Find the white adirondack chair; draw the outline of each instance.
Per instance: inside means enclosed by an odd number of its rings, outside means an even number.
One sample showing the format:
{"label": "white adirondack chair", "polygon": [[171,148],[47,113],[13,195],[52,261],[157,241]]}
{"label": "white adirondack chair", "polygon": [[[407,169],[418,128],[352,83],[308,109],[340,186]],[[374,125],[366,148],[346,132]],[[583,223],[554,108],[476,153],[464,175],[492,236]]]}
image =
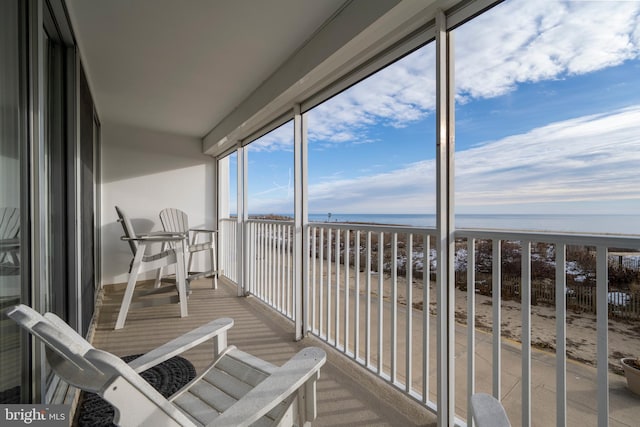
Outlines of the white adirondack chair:
{"label": "white adirondack chair", "polygon": [[473,419],[476,427],[511,427],[511,425],[504,408],[500,402],[496,398],[489,394],[483,393],[474,393],[471,398],[471,406]]}
{"label": "white adirondack chair", "polygon": [[[95,348],[52,312],[43,316],[23,304],[7,309],[4,313],[45,343],[47,360],[56,374],[73,386],[99,395],[115,408],[115,423],[122,426],[148,426],[152,427],[173,426],[279,426],[308,425],[316,418],[316,384],[321,366],[325,363],[326,355],[322,349],[311,347],[301,350],[282,366],[278,367],[227,345],[227,331],[233,326],[233,320],[228,318],[217,319],[169,342],[128,363],[113,354]],[[165,398],[142,378],[139,373],[208,340],[213,339],[212,363],[205,371],[169,398]]]}
{"label": "white adirondack chair", "polygon": [[[188,215],[184,212],[178,209],[172,208],[166,208],[161,211],[159,215],[162,224],[165,231],[185,234],[188,242],[187,281],[198,279],[202,277],[213,276],[213,288],[217,289],[219,272],[217,268],[216,245],[216,240],[217,230],[207,229],[195,229],[189,228],[188,219]],[[210,270],[202,272],[192,272],[191,267],[193,259],[193,254],[204,250],[209,256],[210,266]],[[160,268],[156,282],[156,286],[158,285],[162,274],[162,270]],[[203,236],[204,240],[198,243],[198,236]]]}
{"label": "white adirondack chair", "polygon": [[[145,235],[136,235],[129,219],[123,211],[117,205],[115,208],[124,231],[122,239],[128,242],[133,255],[129,271],[129,278],[117,319],[115,329],[123,328],[129,309],[142,306],[157,305],[163,303],[179,303],[181,317],[188,316],[187,303],[188,292],[184,262],[184,235],[175,233],[156,233]],[[139,274],[147,271],[156,270],[176,264],[176,275],[175,286],[171,285],[143,291],[139,291],[134,295],[137,279]],[[173,243],[172,248],[153,253],[150,246],[154,243]],[[157,296],[166,292],[173,292],[177,287],[177,294],[161,298]]]}
{"label": "white adirondack chair", "polygon": [[10,208],[4,207],[0,209],[0,264],[8,264],[14,267],[18,267],[20,263],[19,258],[20,243],[19,242],[20,220],[19,210],[16,208]]}

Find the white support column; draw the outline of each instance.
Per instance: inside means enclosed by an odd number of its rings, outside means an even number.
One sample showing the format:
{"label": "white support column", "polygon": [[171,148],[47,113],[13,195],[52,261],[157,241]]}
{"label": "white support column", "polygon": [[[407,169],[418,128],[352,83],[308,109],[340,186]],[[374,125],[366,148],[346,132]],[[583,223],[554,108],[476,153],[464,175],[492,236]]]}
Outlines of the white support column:
{"label": "white support column", "polygon": [[441,10],[436,15],[436,74],[437,96],[436,102],[437,150],[436,155],[437,169],[436,174],[437,214],[437,251],[438,255],[437,272],[437,305],[438,309],[437,324],[438,361],[437,378],[438,383],[437,387],[438,425],[454,427],[455,411],[454,330],[454,253],[455,249],[454,198],[454,153],[455,149],[453,127],[454,93],[453,64],[449,62],[453,57],[453,47],[452,34],[446,31],[446,17]]}
{"label": "white support column", "polygon": [[306,287],[306,280],[308,269],[308,201],[307,197],[308,179],[308,160],[306,125],[306,117],[301,112],[300,105],[294,105],[294,112],[294,231],[295,235],[294,240],[294,308],[295,330],[295,340],[301,340],[308,329],[308,293]]}
{"label": "white support column", "polygon": [[248,266],[246,238],[246,234],[245,226],[248,218],[247,207],[247,172],[248,158],[246,148],[238,144],[237,153],[237,236],[236,257],[238,296],[243,296],[246,292],[246,279],[249,277],[245,273]]}
{"label": "white support column", "polygon": [[206,225],[211,226],[216,229],[219,229],[219,225],[220,211],[219,207],[221,203],[219,190],[220,184],[219,185],[220,180],[219,163],[218,159],[212,157],[212,159],[209,167],[211,171],[209,176],[212,181],[211,185],[215,192],[210,205],[205,206],[205,218],[209,217],[209,211],[211,224]]}
{"label": "white support column", "polygon": [[219,220],[230,218],[229,196],[230,192],[229,159],[229,155],[222,158],[217,158],[215,172],[216,182],[214,187],[216,191],[215,199],[217,199],[215,219],[215,226],[219,231],[216,236],[217,242],[216,254],[217,258],[216,262],[219,269],[226,268],[227,263],[222,260],[228,259],[229,255],[228,251],[231,243],[227,241],[228,235],[223,228],[223,224]]}

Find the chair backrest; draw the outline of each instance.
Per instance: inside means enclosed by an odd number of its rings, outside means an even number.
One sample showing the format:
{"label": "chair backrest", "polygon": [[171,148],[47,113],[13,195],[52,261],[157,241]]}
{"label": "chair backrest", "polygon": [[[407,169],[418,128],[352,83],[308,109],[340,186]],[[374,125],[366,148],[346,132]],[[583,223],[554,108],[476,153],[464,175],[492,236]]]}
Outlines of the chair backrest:
{"label": "chair backrest", "polygon": [[162,224],[165,231],[170,232],[174,232],[183,233],[188,232],[189,228],[188,221],[188,215],[184,212],[178,209],[172,208],[164,208],[160,213],[160,219]]}
{"label": "chair backrest", "polygon": [[4,208],[0,208],[0,240],[9,239],[13,239],[18,237],[20,229],[20,217],[18,208],[2,207]]}
{"label": "chair backrest", "polygon": [[51,367],[57,375],[70,384],[77,387],[88,391],[97,392],[104,386],[109,378],[86,359],[85,354],[95,348],[78,334],[61,319],[52,313],[48,313],[44,316],[27,306],[22,304],[6,309],[5,314],[23,328],[27,330],[46,344],[46,356]]}
{"label": "chair backrest", "polygon": [[[137,237],[134,230],[132,225],[128,217],[120,207],[114,206],[116,211],[119,219],[118,220],[122,225],[125,237],[133,238]],[[129,240],[128,242],[133,255],[135,256],[137,249],[137,242],[134,240]]]}
{"label": "chair backrest", "polygon": [[188,426],[194,424],[119,357],[105,351],[96,349],[54,313],[47,313],[43,316],[28,306],[21,304],[8,309],[3,312],[22,327],[45,343],[47,359],[52,369],[62,380],[80,389],[98,394],[114,406],[115,410],[114,422],[120,425],[163,425]]}

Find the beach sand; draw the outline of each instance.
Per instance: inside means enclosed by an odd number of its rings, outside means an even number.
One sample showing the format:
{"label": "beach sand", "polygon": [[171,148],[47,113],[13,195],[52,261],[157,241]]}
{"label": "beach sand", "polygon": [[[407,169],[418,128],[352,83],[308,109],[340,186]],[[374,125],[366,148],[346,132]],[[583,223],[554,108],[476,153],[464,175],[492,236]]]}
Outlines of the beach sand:
{"label": "beach sand", "polygon": [[[596,366],[596,345],[597,339],[596,318],[594,314],[576,312],[567,308],[566,315],[567,358],[592,366]],[[608,334],[609,356],[609,367],[612,372],[622,374],[620,357],[640,357],[640,322],[610,318]],[[556,341],[556,319],[555,306],[539,304],[531,307],[531,345],[540,350],[555,353]],[[512,300],[501,300],[501,336],[520,343],[521,337],[522,313],[520,302]],[[492,297],[475,293],[476,328],[491,333],[493,322],[493,304]],[[467,324],[467,292],[456,288],[455,295],[455,320],[460,324]],[[423,279],[412,279],[412,306],[417,309],[422,309],[423,297]],[[407,294],[406,277],[398,276],[397,281],[397,300],[400,305],[407,305]],[[437,308],[436,300],[437,296],[436,285],[432,280],[430,287],[430,312],[435,316]],[[392,280],[390,274],[384,274],[384,300],[391,301]],[[377,274],[372,279],[372,295],[377,296]],[[361,294],[366,280],[366,273],[360,272]],[[351,266],[350,271],[350,288],[354,289],[355,277]]]}

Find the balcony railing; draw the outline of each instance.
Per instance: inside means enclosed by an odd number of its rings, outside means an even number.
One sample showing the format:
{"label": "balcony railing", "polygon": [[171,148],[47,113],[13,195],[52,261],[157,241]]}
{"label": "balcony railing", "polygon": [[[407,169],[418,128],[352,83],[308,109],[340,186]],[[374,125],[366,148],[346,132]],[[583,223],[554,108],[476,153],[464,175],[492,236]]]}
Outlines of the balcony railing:
{"label": "balcony railing", "polygon": [[247,222],[249,249],[249,291],[254,295],[291,320],[295,320],[294,303],[293,266],[293,222],[256,220],[251,220]]}
{"label": "balcony railing", "polygon": [[234,282],[238,283],[238,277],[237,272],[238,266],[237,261],[237,250],[238,228],[236,219],[226,218],[219,221],[219,230],[218,243],[223,250],[220,253],[219,260],[219,268],[223,273],[227,277]]}
{"label": "balcony railing", "polygon": [[[566,425],[577,420],[607,425],[611,419],[633,422],[635,415],[611,413],[610,407],[617,408],[638,404],[629,393],[610,393],[610,384],[624,381],[610,369],[621,349],[609,349],[609,320],[621,317],[626,322],[637,321],[639,298],[630,291],[610,288],[608,277],[611,248],[640,251],[640,239],[635,237],[479,230],[459,230],[456,234],[456,271],[455,354],[449,362],[456,364],[456,414],[462,426],[469,412],[468,401],[474,391],[486,391],[502,398],[512,420],[519,419],[522,425]],[[433,284],[437,254],[434,246],[436,229],[424,228],[334,223],[312,223],[307,228],[306,262],[294,259],[294,222],[251,220],[245,224],[246,290],[290,319],[295,320],[295,304],[304,304],[307,330],[431,410],[437,412],[436,314],[439,310]],[[567,327],[575,316],[567,316],[569,308],[594,321],[592,325],[594,357],[575,357],[566,346],[573,341]],[[227,277],[236,281],[238,233],[236,220],[222,220],[221,224],[222,266]],[[542,327],[537,323],[540,316],[554,318],[550,342],[544,343],[532,341],[532,330]],[[295,263],[306,266],[303,276],[306,301],[300,301],[296,295],[293,276]],[[508,304],[517,304],[519,325],[504,324],[503,311],[514,308]],[[593,401],[569,398],[568,393],[590,389]],[[576,254],[595,262],[576,274]],[[567,355],[587,363],[567,365]],[[640,353],[636,339],[626,350]],[[533,409],[539,406],[543,410],[532,423]],[[479,307],[490,313],[490,321],[479,314]],[[538,313],[544,305],[546,314]],[[552,390],[541,394],[540,389]]]}

